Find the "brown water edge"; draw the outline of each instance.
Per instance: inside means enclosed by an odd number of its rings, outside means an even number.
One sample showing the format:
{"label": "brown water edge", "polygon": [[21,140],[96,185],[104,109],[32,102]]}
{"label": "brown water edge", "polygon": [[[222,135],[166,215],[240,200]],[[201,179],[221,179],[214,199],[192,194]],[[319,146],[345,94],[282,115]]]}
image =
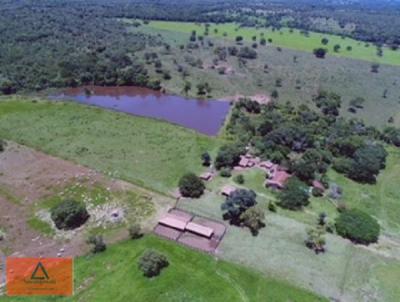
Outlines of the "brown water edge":
{"label": "brown water edge", "polygon": [[111,87],[89,86],[69,88],[60,94],[50,97],[56,100],[72,100],[79,103],[96,106],[133,115],[148,117],[164,120],[192,129],[204,134],[212,136],[217,135],[224,122],[227,115],[230,109],[230,104],[228,101],[216,100],[206,100],[190,99],[180,96],[170,95],[146,88],[127,86]]}

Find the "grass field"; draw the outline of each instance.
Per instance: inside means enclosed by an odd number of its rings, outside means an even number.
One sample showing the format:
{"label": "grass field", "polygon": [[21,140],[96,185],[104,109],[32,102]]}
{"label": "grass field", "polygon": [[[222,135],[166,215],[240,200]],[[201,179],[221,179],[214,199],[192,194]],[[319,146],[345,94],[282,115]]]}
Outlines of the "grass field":
{"label": "grass field", "polygon": [[[156,301],[168,302],[191,301],[240,301],[248,302],[269,301],[284,302],[288,301],[299,302],[326,301],[308,292],[289,285],[285,282],[273,278],[269,278],[245,268],[223,261],[219,261],[205,254],[199,253],[150,235],[136,241],[128,241],[109,247],[107,251],[98,255],[81,257],[75,260],[75,294],[73,298],[59,299],[61,301],[131,301],[139,302]],[[137,266],[138,259],[147,248],[152,248],[166,255],[170,264],[158,277],[151,279],[145,278],[139,270]],[[3,298],[2,301],[59,301],[54,298],[45,299],[41,298],[34,299],[22,298],[11,299]]]}
{"label": "grass field", "polygon": [[378,219],[385,232],[391,235],[395,235],[399,236],[400,232],[400,223],[399,219],[400,215],[399,182],[400,178],[400,149],[393,147],[387,148],[389,154],[385,170],[381,172],[375,185],[365,185],[354,182],[333,171],[330,172],[329,176],[332,182],[339,184],[343,189],[344,194],[343,199],[347,206],[362,209]]}
{"label": "grass field", "polygon": [[[377,56],[377,51],[374,45],[367,46],[367,43],[348,38],[343,38],[337,35],[323,34],[312,32],[311,31],[307,37],[298,30],[290,30],[288,27],[273,31],[272,29],[240,28],[237,24],[231,23],[226,23],[217,25],[211,24],[209,30],[209,35],[233,40],[238,36],[242,36],[246,42],[251,42],[253,36],[257,36],[258,42],[262,33],[266,39],[272,39],[271,44],[276,46],[303,51],[311,52],[318,47],[323,47],[328,49],[328,55],[364,60],[381,64],[400,65],[400,51],[394,51],[387,47],[383,48],[383,57]],[[175,31],[179,32],[190,33],[194,30],[200,35],[204,36],[205,24],[200,24],[185,22],[151,21],[148,26],[161,30]],[[321,44],[321,39],[325,37],[330,41],[326,46]],[[341,45],[340,52],[334,52],[333,46],[337,44]],[[353,49],[350,51],[346,49],[349,46]],[[218,32],[214,32],[215,28]]]}
{"label": "grass field", "polygon": [[[192,88],[189,92],[189,97],[197,97],[196,84],[208,82],[212,88],[211,98],[224,98],[237,95],[249,95],[264,94],[268,96],[276,89],[280,95],[277,101],[281,103],[304,104],[313,107],[312,97],[320,90],[332,91],[342,96],[342,106],[341,113],[346,117],[363,119],[367,124],[382,127],[386,125],[389,118],[393,117],[395,127],[400,125],[400,67],[392,65],[381,65],[378,73],[371,73],[371,62],[336,56],[328,56],[323,60],[315,58],[312,53],[284,48],[280,51],[275,47],[257,47],[258,58],[254,60],[247,60],[245,65],[239,63],[237,57],[228,56],[226,60],[217,62],[233,69],[233,74],[221,74],[215,69],[210,68],[217,57],[213,50],[218,46],[230,47],[237,44],[233,41],[210,36],[196,49],[180,49],[179,45],[186,45],[189,41],[190,34],[176,31],[169,31],[147,26],[135,28],[127,26],[131,32],[144,32],[155,35],[161,35],[164,41],[170,45],[171,49],[168,53],[162,48],[150,48],[136,55],[142,57],[147,52],[156,52],[163,66],[173,77],[169,80],[162,80],[163,84],[167,91],[174,94],[182,94],[185,81],[191,82]],[[364,108],[357,110],[356,114],[348,112],[349,102],[356,97],[361,97],[365,99]],[[187,58],[201,59],[203,63],[203,68],[193,67],[188,63]],[[153,65],[146,65],[152,76],[160,77]],[[186,70],[188,75],[184,77],[179,68]],[[277,79],[281,79],[281,88],[276,85]],[[214,46],[209,46],[207,41],[211,41]]]}
{"label": "grass field", "polygon": [[177,186],[178,179],[187,171],[197,171],[202,168],[200,155],[205,151],[213,153],[218,144],[217,139],[204,136],[187,129],[160,121],[127,115],[71,103],[58,103],[46,101],[33,102],[27,100],[15,99],[0,101],[0,137],[18,142],[56,156],[67,159],[103,172],[114,177],[124,179],[144,187],[165,193],[169,192]]}

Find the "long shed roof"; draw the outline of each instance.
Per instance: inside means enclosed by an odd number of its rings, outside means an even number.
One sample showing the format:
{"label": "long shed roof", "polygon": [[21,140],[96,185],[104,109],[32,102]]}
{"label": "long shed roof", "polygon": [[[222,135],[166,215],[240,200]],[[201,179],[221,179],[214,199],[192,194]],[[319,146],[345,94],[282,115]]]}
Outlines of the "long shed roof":
{"label": "long shed roof", "polygon": [[186,230],[190,231],[197,234],[210,238],[214,232],[215,231],[211,228],[197,224],[198,223],[189,222],[186,226]]}
{"label": "long shed roof", "polygon": [[187,222],[180,220],[170,216],[167,216],[159,220],[159,223],[163,225],[177,229],[183,231],[185,230],[187,223]]}

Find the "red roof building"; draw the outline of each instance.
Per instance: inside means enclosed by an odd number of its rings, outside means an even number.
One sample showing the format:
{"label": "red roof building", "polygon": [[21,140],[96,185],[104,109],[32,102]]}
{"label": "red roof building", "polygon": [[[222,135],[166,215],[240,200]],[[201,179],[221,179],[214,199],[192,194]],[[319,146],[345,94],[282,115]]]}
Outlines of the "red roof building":
{"label": "red roof building", "polygon": [[232,193],[237,190],[237,188],[233,186],[227,185],[225,186],[221,189],[221,194],[227,196],[228,196]]}
{"label": "red roof building", "polygon": [[214,231],[213,229],[205,226],[203,226],[193,222],[189,222],[186,226],[186,230],[187,230],[193,233],[209,238],[213,235]]}
{"label": "red roof building", "polygon": [[283,171],[278,169],[272,174],[270,179],[267,179],[266,184],[267,186],[279,189],[283,189],[287,181],[287,180],[292,176],[285,171]]}
{"label": "red roof building", "polygon": [[312,184],[313,187],[317,189],[319,189],[324,192],[325,191],[325,187],[323,185],[320,181],[314,180]]}
{"label": "red roof building", "polygon": [[187,222],[184,221],[176,218],[172,216],[167,216],[159,220],[159,223],[162,225],[166,226],[182,231],[184,231],[186,227],[187,223]]}
{"label": "red roof building", "polygon": [[211,180],[211,179],[213,175],[211,172],[206,172],[204,173],[199,176],[200,178],[201,179],[205,181],[207,181]]}

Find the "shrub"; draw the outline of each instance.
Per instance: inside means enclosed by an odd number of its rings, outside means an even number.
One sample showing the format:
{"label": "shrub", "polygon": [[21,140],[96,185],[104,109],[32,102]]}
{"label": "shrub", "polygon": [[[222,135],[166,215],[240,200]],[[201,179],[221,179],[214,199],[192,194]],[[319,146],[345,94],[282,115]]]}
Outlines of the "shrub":
{"label": "shrub", "polygon": [[203,166],[207,166],[207,167],[211,165],[211,157],[209,153],[207,152],[206,152],[201,155],[202,163]]}
{"label": "shrub", "polygon": [[313,188],[312,189],[312,195],[315,197],[322,197],[324,193],[324,192],[321,188],[317,188],[315,187]]}
{"label": "shrub", "polygon": [[337,219],[336,217],[335,224],[336,230],[338,234],[353,241],[353,242],[367,245],[371,243],[377,242],[379,235],[380,231],[380,227],[377,221],[372,217],[368,214],[364,212],[357,209],[352,209],[342,212]]}
{"label": "shrub", "polygon": [[179,182],[179,188],[180,192],[184,197],[199,198],[203,193],[205,189],[205,186],[201,179],[193,173],[190,173],[183,175]]}
{"label": "shrub", "polygon": [[167,257],[160,253],[156,251],[152,250],[146,250],[140,259],[138,264],[140,269],[146,277],[151,277],[158,276],[163,268],[167,267],[169,264]]}
{"label": "shrub", "polygon": [[58,205],[51,209],[51,218],[55,224],[58,229],[67,229],[65,230],[73,229],[79,227],[85,223],[88,219],[89,215],[84,204],[80,202],[75,202],[77,201],[67,199]]}
{"label": "shrub", "polygon": [[234,177],[234,181],[239,184],[244,184],[245,180],[243,175],[242,174],[238,174],[238,175]]}
{"label": "shrub", "polygon": [[257,52],[253,49],[246,46],[239,49],[238,56],[245,59],[256,59],[257,57]]}
{"label": "shrub", "polygon": [[137,239],[142,237],[143,236],[141,228],[139,224],[135,223],[129,229],[129,234],[131,239]]}
{"label": "shrub", "polygon": [[90,236],[88,240],[87,241],[88,244],[92,244],[93,245],[92,249],[92,253],[98,253],[102,252],[106,250],[106,245],[104,242],[103,237],[99,235],[100,236]]}
{"label": "shrub", "polygon": [[325,58],[326,52],[327,54],[327,49],[323,48],[317,48],[313,50],[314,55],[318,58],[322,58],[321,59]]}
{"label": "shrub", "polygon": [[231,169],[229,168],[222,168],[220,172],[220,176],[222,177],[226,177],[227,178],[231,177],[232,173],[231,175]]}
{"label": "shrub", "polygon": [[325,252],[325,246],[326,242],[324,236],[324,231],[320,228],[313,228],[308,230],[307,231],[307,237],[305,241],[305,245],[309,248],[311,249],[317,254],[321,252]]}
{"label": "shrub", "polygon": [[277,208],[276,210],[276,204],[274,202],[270,201],[268,204],[268,210],[272,212],[276,212]]}

